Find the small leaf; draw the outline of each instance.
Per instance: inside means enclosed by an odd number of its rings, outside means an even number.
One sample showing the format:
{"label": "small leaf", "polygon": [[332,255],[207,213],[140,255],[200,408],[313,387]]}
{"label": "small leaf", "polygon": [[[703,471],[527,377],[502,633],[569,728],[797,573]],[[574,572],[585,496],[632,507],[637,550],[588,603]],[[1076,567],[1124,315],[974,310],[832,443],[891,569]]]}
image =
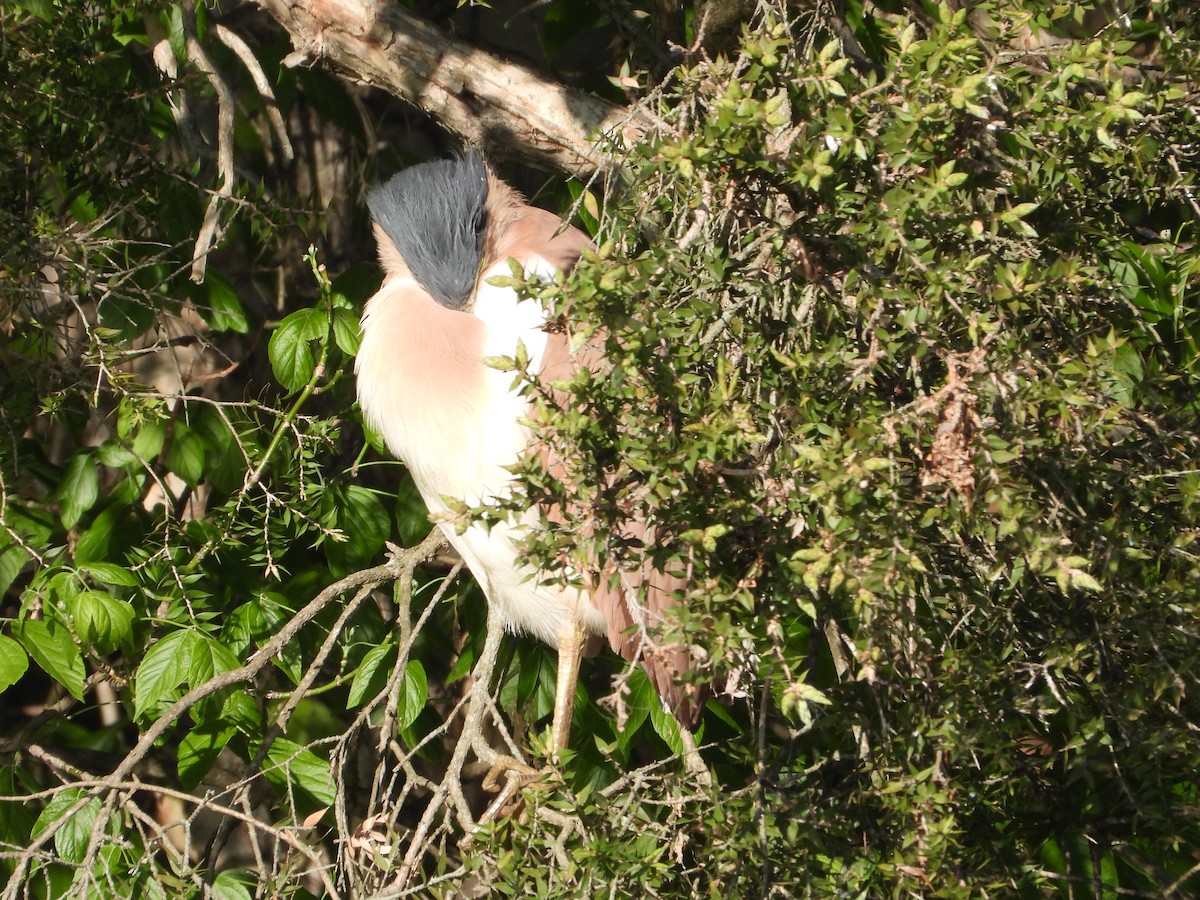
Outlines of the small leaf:
{"label": "small leaf", "polygon": [[1084,571],[1071,569],[1070,572],[1070,585],[1088,591],[1098,592],[1103,589],[1101,584],[1090,574]]}
{"label": "small leaf", "polygon": [[600,217],[600,209],[595,195],[590,190],[584,189],[582,197],[582,208],[591,216],[593,220],[598,221]]}

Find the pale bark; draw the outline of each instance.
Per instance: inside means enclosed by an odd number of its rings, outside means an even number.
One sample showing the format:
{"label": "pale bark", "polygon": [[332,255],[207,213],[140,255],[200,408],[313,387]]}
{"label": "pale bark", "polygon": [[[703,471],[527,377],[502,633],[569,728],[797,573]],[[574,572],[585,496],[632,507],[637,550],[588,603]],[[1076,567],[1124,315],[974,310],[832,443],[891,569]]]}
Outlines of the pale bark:
{"label": "pale bark", "polygon": [[602,134],[632,143],[646,127],[640,112],[619,107],[586,93],[549,81],[523,66],[496,57],[448,35],[390,0],[255,0],[290,32],[295,49],[284,64],[327,64],[347,77],[383,88],[434,116],[440,123],[493,156],[512,158],[585,178],[610,162],[593,141]]}

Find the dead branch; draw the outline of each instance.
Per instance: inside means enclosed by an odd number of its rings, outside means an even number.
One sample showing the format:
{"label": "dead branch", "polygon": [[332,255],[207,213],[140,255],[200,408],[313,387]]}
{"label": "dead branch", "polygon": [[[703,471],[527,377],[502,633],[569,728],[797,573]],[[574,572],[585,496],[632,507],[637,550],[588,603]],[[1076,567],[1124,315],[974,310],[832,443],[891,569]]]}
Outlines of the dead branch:
{"label": "dead branch", "polygon": [[448,35],[390,0],[255,0],[289,31],[296,50],[283,61],[291,66],[323,61],[353,80],[379,86],[434,116],[441,124],[497,156],[511,158],[585,178],[609,162],[592,142],[598,135],[634,143],[647,126],[641,111],[617,107],[589,94],[546,80],[524,67],[499,58]]}
{"label": "dead branch", "polygon": [[226,687],[251,681],[296,634],[329,604],[345,593],[365,585],[378,584],[399,578],[406,568],[423,563],[442,542],[439,534],[379,566],[354,573],[330,585],[298,612],[241,667],[221,674],[192,689],[169,707],[145,731],[138,742],[111,774],[90,786],[86,793],[52,822],[16,857],[13,876],[0,897],[4,900],[16,900],[28,866],[64,824],[95,796],[106,795],[104,805],[92,828],[83,865],[86,869],[95,859],[108,817],[120,791],[139,762],[146,757],[156,742],[186,712],[198,702]]}

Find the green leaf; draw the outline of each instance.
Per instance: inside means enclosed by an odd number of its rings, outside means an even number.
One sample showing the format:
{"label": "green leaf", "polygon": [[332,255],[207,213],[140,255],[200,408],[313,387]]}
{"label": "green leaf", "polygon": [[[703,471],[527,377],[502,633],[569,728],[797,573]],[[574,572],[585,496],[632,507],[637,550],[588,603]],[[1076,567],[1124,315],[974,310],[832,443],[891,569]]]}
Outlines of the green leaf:
{"label": "green leaf", "polygon": [[333,310],[333,333],[336,344],[343,352],[350,356],[356,356],[361,343],[361,331],[359,319],[352,311],[344,308],[338,307]]}
{"label": "green leaf", "polygon": [[177,769],[180,779],[189,790],[194,789],[211,769],[223,749],[237,732],[236,727],[228,723],[204,721],[194,726],[180,741],[177,753]]}
{"label": "green leaf", "polygon": [[0,693],[17,682],[24,674],[28,667],[28,657],[25,651],[18,642],[4,635],[0,635]]}
{"label": "green leaf", "polygon": [[223,871],[213,880],[212,889],[212,895],[219,900],[253,900],[254,895],[250,888],[260,885],[260,879],[252,873],[244,869],[228,869]]}
{"label": "green leaf", "polygon": [[53,23],[56,11],[52,0],[18,0],[17,5],[33,15],[48,23]]}
{"label": "green leaf", "polygon": [[136,587],[138,583],[134,575],[127,569],[114,564],[97,562],[80,565],[78,570],[86,576],[97,582],[109,585],[123,587]]}
{"label": "green leaf", "polygon": [[314,374],[316,360],[309,342],[325,338],[329,322],[322,311],[314,308],[306,308],[293,313],[284,319],[271,337],[268,347],[268,355],[277,380],[290,392],[297,392],[308,383]]}
{"label": "green leaf", "polygon": [[330,545],[327,549],[331,556],[352,566],[367,564],[379,554],[390,534],[391,522],[387,510],[375,493],[359,485],[351,485],[339,492],[336,525],[347,537],[347,541]]}
{"label": "green leaf", "polygon": [[405,475],[397,489],[397,496],[394,509],[397,529],[402,545],[406,547],[413,547],[428,535],[433,526],[430,520],[427,508],[411,476]]}
{"label": "green leaf", "polygon": [[76,699],[82,701],[84,697],[85,675],[82,653],[66,629],[53,620],[25,620],[14,624],[14,635],[28,653],[43,670],[62,685]]}
{"label": "green leaf", "polygon": [[335,307],[350,310],[361,309],[372,295],[378,291],[381,283],[380,268],[373,262],[361,262],[353,265],[342,272],[331,284],[331,296]]}
{"label": "green leaf", "polygon": [[222,630],[222,643],[235,655],[241,657],[247,652],[253,642],[261,643],[270,635],[261,607],[257,601],[251,600],[237,607],[226,620]]}
{"label": "green leaf", "polygon": [[90,452],[80,452],[73,457],[58,486],[56,497],[60,503],[60,514],[64,527],[69,529],[74,527],[84,513],[92,508],[99,496],[99,475]]}
{"label": "green leaf", "polygon": [[159,420],[152,420],[144,423],[138,427],[131,446],[133,454],[141,460],[152,463],[158,456],[165,442],[167,431],[167,425],[165,421]]}
{"label": "green leaf", "polygon": [[186,43],[186,33],[184,28],[183,13],[181,4],[173,3],[165,17],[166,21],[168,42],[176,58],[181,62],[186,62],[187,58]]}
{"label": "green leaf", "polygon": [[406,728],[417,720],[423,710],[428,699],[428,689],[426,673],[420,662],[416,660],[410,660],[406,668],[404,685],[401,695],[398,713],[399,727]]}
{"label": "green leaf", "polygon": [[229,649],[208,635],[191,629],[182,629],[169,634],[150,648],[136,672],[133,697],[136,718],[143,719],[153,716],[159,708],[172,702],[182,695],[180,688],[185,683],[194,688],[206,683],[214,677],[237,668],[240,662]]}
{"label": "green leaf", "polygon": [[167,453],[165,462],[168,469],[177,475],[190,486],[195,487],[202,480],[206,456],[206,446],[202,435],[181,422],[177,422],[174,427],[171,443]]}
{"label": "green leaf", "polygon": [[622,730],[618,734],[618,741],[623,750],[627,750],[649,716],[654,705],[661,705],[656,691],[642,667],[637,665],[629,674],[625,682],[628,692],[624,699],[626,715]]}
{"label": "green leaf", "polygon": [[534,719],[540,718],[553,710],[555,701],[556,669],[556,657],[549,648],[541,645],[525,647],[517,673],[517,704],[524,705],[532,702]]}
{"label": "green leaf", "polygon": [[655,731],[668,746],[673,754],[682,756],[684,752],[684,746],[680,733],[678,720],[669,712],[664,709],[661,703],[655,703],[650,707],[649,714],[652,725]]}
{"label": "green leaf", "polygon": [[148,650],[136,671],[133,695],[136,719],[147,719],[153,710],[174,701],[179,695],[177,690],[187,679],[192,667],[192,655],[199,639],[198,634],[188,628],[169,633]]}
{"label": "green leaf", "polygon": [[289,783],[301,788],[323,805],[332,806],[336,797],[329,762],[319,757],[309,749],[284,738],[276,738],[267,753],[267,760],[272,768],[267,770],[268,778],[284,789]]}
{"label": "green leaf", "polygon": [[96,515],[89,526],[80,534],[75,547],[75,559],[78,564],[90,564],[100,562],[108,557],[114,530],[120,517],[129,515],[127,508],[115,503]]}
{"label": "green leaf", "polygon": [[214,331],[244,334],[249,331],[250,323],[244,307],[234,287],[219,273],[210,266],[206,271],[204,283],[201,289],[202,296],[197,297],[196,301],[204,318],[208,321]]}
{"label": "green leaf", "polygon": [[0,596],[5,595],[28,561],[32,558],[24,548],[15,544],[0,551]]}
{"label": "green leaf", "polygon": [[[84,860],[92,829],[103,803],[97,796],[88,801],[55,831],[53,841],[58,854],[67,863],[80,863]],[[75,788],[66,788],[53,797],[38,817],[33,830],[33,837],[38,837],[46,831],[79,800],[85,796],[85,791]]]}
{"label": "green leaf", "polygon": [[80,593],[73,600],[73,607],[75,632],[84,643],[92,645],[102,653],[112,652],[131,635],[135,611],[131,604],[103,592],[88,590]]}
{"label": "green leaf", "polygon": [[1090,574],[1081,570],[1070,570],[1070,585],[1087,591],[1099,592],[1103,589],[1101,583]]}
{"label": "green leaf", "polygon": [[394,643],[390,640],[371,649],[364,657],[352,681],[347,700],[348,707],[352,709],[359,707],[369,697],[374,697],[386,682],[387,676],[390,672],[398,649]]}

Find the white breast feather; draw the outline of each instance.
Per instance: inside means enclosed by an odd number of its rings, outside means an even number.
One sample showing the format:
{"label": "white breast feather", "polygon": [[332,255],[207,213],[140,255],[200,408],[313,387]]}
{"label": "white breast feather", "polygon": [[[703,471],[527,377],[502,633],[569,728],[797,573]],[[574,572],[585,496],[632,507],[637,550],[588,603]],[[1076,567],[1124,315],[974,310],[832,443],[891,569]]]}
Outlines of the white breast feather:
{"label": "white breast feather", "polygon": [[[436,398],[414,389],[386,336],[395,333],[385,320],[397,311],[388,306],[382,293],[364,314],[363,339],[358,360],[360,400],[369,422],[381,432],[390,450],[407,465],[426,504],[434,515],[448,512],[444,495],[478,506],[510,494],[513,478],[509,468],[518,462],[530,439],[524,422],[528,402],[519,394],[520,375],[487,367],[484,396],[476,398],[457,397],[450,393]],[[524,531],[537,521],[537,511],[529,510],[519,522],[495,524],[490,530],[475,524],[459,535],[447,524],[442,529],[478,579],[493,606],[511,628],[527,631],[555,647],[568,616],[580,619],[587,630],[601,635],[605,630],[604,619],[580,590],[539,584],[535,570],[517,564],[517,546]],[[483,273],[472,312],[487,325],[483,357],[516,357],[518,341],[524,344],[531,372],[539,371],[548,340],[543,309],[535,299],[520,300],[514,288],[487,284],[489,277],[510,275],[507,261]],[[555,269],[536,256],[525,265],[528,274],[552,278]],[[438,334],[412,336],[419,342],[438,342]],[[435,346],[423,357],[437,357]]]}

